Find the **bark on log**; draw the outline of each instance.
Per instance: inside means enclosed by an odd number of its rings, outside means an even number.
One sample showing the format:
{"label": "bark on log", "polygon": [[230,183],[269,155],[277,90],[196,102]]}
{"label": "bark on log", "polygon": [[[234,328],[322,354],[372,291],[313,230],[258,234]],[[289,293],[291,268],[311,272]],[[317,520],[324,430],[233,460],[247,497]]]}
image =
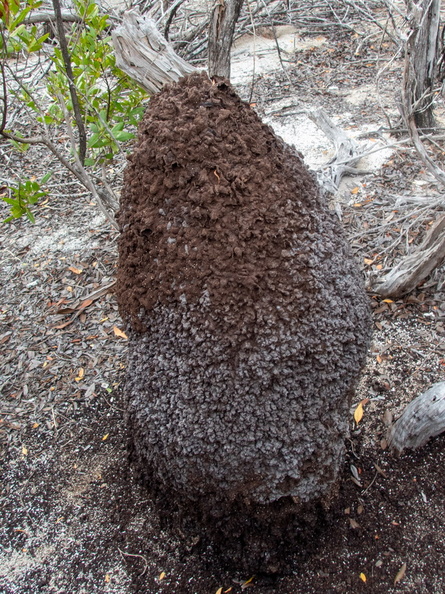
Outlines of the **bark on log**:
{"label": "bark on log", "polygon": [[440,382],[435,384],[425,392],[409,403],[390,431],[388,441],[391,448],[399,455],[406,448],[414,449],[423,445],[432,437],[436,436],[445,431],[445,382]]}
{"label": "bark on log", "polygon": [[117,66],[150,94],[160,91],[165,84],[177,81],[184,76],[195,71],[196,69],[176,54],[173,49],[157,29],[154,21],[141,15],[135,10],[124,13],[121,25],[112,32],[113,43],[115,50]]}
{"label": "bark on log", "polygon": [[209,30],[208,71],[210,78],[219,77],[230,79],[230,54],[235,26],[239,16],[243,0],[217,0],[212,12]]}
{"label": "bark on log", "polygon": [[380,281],[372,290],[381,295],[387,297],[398,297],[410,292],[434,270],[445,258],[445,215],[442,215],[428,232],[423,243],[418,250],[407,256]]}

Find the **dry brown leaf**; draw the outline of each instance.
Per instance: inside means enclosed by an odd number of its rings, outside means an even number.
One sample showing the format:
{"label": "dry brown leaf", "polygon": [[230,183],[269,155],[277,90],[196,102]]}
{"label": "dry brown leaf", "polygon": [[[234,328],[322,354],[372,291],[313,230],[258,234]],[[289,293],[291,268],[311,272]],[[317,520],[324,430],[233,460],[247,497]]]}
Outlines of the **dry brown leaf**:
{"label": "dry brown leaf", "polygon": [[351,528],[356,529],[360,528],[360,524],[355,520],[353,518],[349,518],[349,520]]}
{"label": "dry brown leaf", "polygon": [[364,263],[367,265],[372,265],[374,261],[374,260],[368,258],[364,258]]}
{"label": "dry brown leaf", "polygon": [[77,377],[75,377],[75,381],[77,382],[81,381],[84,377],[85,372],[83,368],[79,368]]}
{"label": "dry brown leaf", "polygon": [[78,275],[82,273],[82,269],[77,268],[73,266],[70,266],[68,269],[72,272]]}
{"label": "dry brown leaf", "polygon": [[394,584],[396,584],[402,580],[405,575],[406,571],[407,565],[408,564],[404,563],[398,572],[394,580]]}
{"label": "dry brown leaf", "polygon": [[252,582],[253,581],[255,576],[250,577],[248,580],[243,583],[242,582],[241,589],[243,590],[253,585]]}
{"label": "dry brown leaf", "polygon": [[115,335],[118,337],[120,337],[127,340],[128,338],[124,331],[120,330],[117,326],[113,326],[113,330]]}
{"label": "dry brown leaf", "polygon": [[215,594],[222,594],[223,592],[223,590],[221,586],[220,589],[219,587]]}
{"label": "dry brown leaf", "polygon": [[354,419],[357,425],[360,422],[364,414],[363,407],[362,403],[360,402],[358,406],[356,408],[354,412]]}
{"label": "dry brown leaf", "polygon": [[380,466],[375,463],[374,462],[374,466],[376,470],[376,471],[384,477],[387,478],[387,477],[386,473],[382,470]]}
{"label": "dry brown leaf", "polygon": [[86,308],[92,304],[93,302],[93,300],[91,299],[86,299],[81,303],[77,309],[80,310],[82,310]]}
{"label": "dry brown leaf", "polygon": [[74,319],[69,320],[69,321],[59,325],[55,326],[54,325],[54,329],[62,329],[73,323]]}
{"label": "dry brown leaf", "polygon": [[354,412],[354,419],[357,425],[361,420],[363,416],[364,412],[364,411],[363,407],[369,402],[369,398],[365,398],[359,403]]}
{"label": "dry brown leaf", "polygon": [[66,315],[74,313],[76,310],[76,309],[69,307],[65,307],[67,308],[62,308],[57,310],[55,313],[55,314],[60,315]]}
{"label": "dry brown leaf", "polygon": [[387,409],[386,410],[383,416],[383,421],[386,427],[392,426],[391,425],[393,421],[393,414],[391,410]]}
{"label": "dry brown leaf", "polygon": [[349,191],[351,192],[349,193],[353,194],[357,194],[359,191],[359,187],[355,187]]}
{"label": "dry brown leaf", "polygon": [[102,441],[104,441],[108,439],[109,435],[110,434],[106,434],[102,437]]}

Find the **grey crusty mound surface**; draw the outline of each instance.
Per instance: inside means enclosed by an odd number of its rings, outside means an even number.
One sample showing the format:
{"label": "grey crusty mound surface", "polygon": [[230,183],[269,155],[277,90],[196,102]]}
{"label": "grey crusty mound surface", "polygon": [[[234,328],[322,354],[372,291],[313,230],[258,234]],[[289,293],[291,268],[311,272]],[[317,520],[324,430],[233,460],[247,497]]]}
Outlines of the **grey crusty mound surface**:
{"label": "grey crusty mound surface", "polygon": [[197,73],[165,89],[152,99],[139,130],[139,138],[126,170],[119,220],[121,230],[117,293],[120,311],[130,331],[129,360],[126,385],[127,411],[137,463],[152,484],[182,505],[192,503],[213,515],[235,500],[259,506],[290,496],[303,504],[331,497],[343,459],[351,395],[366,354],[370,333],[369,305],[360,274],[337,219],[330,213],[302,159],[271,131],[226,83],[215,84]]}

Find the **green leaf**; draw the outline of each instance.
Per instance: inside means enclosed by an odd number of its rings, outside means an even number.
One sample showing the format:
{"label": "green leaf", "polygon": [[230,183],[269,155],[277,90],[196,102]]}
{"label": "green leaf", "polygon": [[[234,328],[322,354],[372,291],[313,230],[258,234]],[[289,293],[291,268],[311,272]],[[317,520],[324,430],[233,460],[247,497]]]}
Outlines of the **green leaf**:
{"label": "green leaf", "polygon": [[42,185],[46,183],[51,177],[52,176],[52,172],[47,172],[42,178],[40,182]]}
{"label": "green leaf", "polygon": [[111,131],[113,135],[117,135],[115,134],[123,130],[124,126],[124,122],[118,122],[118,123],[114,125]]}
{"label": "green leaf", "polygon": [[22,206],[16,205],[11,208],[11,213],[14,218],[20,218],[24,213],[25,211]]}
{"label": "green leaf", "polygon": [[18,200],[4,196],[0,196],[1,200],[8,204],[12,205],[13,206],[17,206],[18,204]]}
{"label": "green leaf", "polygon": [[123,131],[115,133],[114,135],[117,141],[124,142],[133,139],[135,135],[132,133],[124,131]]}
{"label": "green leaf", "polygon": [[28,209],[26,209],[26,215],[30,222],[34,224],[35,222],[35,218],[32,212]]}

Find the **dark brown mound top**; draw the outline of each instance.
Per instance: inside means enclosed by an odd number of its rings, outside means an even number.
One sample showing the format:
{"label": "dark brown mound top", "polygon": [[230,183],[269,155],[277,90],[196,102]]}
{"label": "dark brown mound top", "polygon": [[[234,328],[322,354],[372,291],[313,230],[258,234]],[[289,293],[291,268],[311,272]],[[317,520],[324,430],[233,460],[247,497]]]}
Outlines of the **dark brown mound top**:
{"label": "dark brown mound top", "polygon": [[[141,308],[148,312],[156,303],[165,304],[180,300],[194,303],[207,291],[213,308],[229,305],[230,296],[242,294],[246,306],[239,313],[244,320],[249,304],[257,299],[258,292],[279,292],[286,301],[297,296],[289,290],[293,285],[310,293],[313,289],[310,277],[311,260],[304,250],[295,251],[296,236],[301,246],[303,233],[311,240],[318,227],[317,214],[321,205],[313,178],[298,156],[273,133],[226,83],[212,83],[205,74],[195,74],[165,89],[152,99],[139,130],[139,139],[126,171],[121,208],[118,218],[123,233],[120,242],[120,265],[118,273],[118,297],[122,314],[136,329],[143,330],[138,321]],[[300,279],[289,275],[288,261],[298,256]],[[232,319],[235,325],[241,320]]]}

